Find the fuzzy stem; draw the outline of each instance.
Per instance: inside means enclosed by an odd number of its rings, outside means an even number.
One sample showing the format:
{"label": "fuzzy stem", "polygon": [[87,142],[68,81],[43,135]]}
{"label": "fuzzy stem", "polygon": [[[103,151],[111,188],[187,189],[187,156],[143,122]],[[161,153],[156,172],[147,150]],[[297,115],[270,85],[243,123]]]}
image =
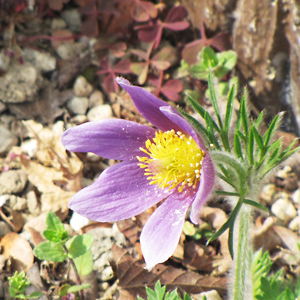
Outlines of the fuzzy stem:
{"label": "fuzzy stem", "polygon": [[250,274],[251,264],[251,257],[252,249],[250,232],[251,222],[251,207],[244,205],[241,208],[241,209],[237,218],[237,222],[236,231],[234,234],[235,236],[234,240],[238,241],[235,248],[234,272],[233,295],[232,300],[253,299],[252,295],[251,272]]}

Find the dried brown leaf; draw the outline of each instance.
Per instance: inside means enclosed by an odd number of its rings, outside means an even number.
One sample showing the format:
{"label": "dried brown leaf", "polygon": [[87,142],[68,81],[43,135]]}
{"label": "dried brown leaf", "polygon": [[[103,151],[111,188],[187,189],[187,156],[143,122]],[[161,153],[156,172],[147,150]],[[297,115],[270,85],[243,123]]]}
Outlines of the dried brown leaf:
{"label": "dried brown leaf", "polygon": [[145,263],[141,260],[134,259],[127,251],[116,246],[113,246],[114,261],[116,265],[117,276],[119,279],[119,286],[120,294],[119,299],[130,299],[139,295],[145,298],[145,285],[153,288],[158,279],[162,284],[167,286],[167,290],[173,290],[177,288],[182,292],[184,291],[188,293],[198,293],[212,289],[216,289],[221,295],[225,295],[227,280],[226,278],[222,278],[210,276],[202,276],[197,273],[170,266],[159,264],[149,273],[145,268]]}
{"label": "dried brown leaf", "polygon": [[1,246],[3,249],[3,254],[7,257],[12,257],[12,272],[16,271],[20,271],[24,270],[26,273],[30,269],[33,264],[34,258],[33,252],[29,242],[18,234],[14,232],[9,232],[11,233],[6,234],[1,241]]}

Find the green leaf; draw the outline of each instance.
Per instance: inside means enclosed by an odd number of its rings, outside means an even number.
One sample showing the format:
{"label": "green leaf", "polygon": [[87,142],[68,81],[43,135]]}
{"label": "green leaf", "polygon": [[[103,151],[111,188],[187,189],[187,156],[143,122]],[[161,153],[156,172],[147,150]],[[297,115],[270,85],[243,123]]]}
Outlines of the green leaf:
{"label": "green leaf", "polygon": [[89,249],[82,255],[78,257],[74,258],[74,262],[76,266],[78,273],[82,276],[86,276],[90,274],[92,272],[94,263],[93,258],[93,256],[91,250]]}
{"label": "green leaf", "polygon": [[253,127],[251,126],[250,132],[248,138],[248,150],[249,162],[251,166],[254,165],[254,140]]}
{"label": "green leaf", "polygon": [[187,98],[189,102],[197,113],[199,113],[199,114],[203,119],[210,118],[209,123],[212,124],[213,124],[214,129],[218,132],[220,132],[220,129],[216,123],[205,109],[189,95],[187,95]]}
{"label": "green leaf", "polygon": [[264,113],[264,111],[261,111],[259,115],[255,121],[255,123],[254,123],[256,128],[258,129],[263,119]]}
{"label": "green leaf", "polygon": [[90,249],[93,243],[93,236],[88,234],[84,234],[72,238],[71,240],[67,242],[66,246],[68,250],[68,255],[71,259],[76,258],[82,255],[88,250]]}
{"label": "green leaf", "polygon": [[25,299],[34,299],[39,298],[44,295],[42,292],[36,291],[28,295],[25,295]]}
{"label": "green leaf", "polygon": [[75,293],[77,292],[85,289],[91,287],[91,284],[89,283],[85,283],[80,285],[75,285],[68,288],[68,292],[71,293]]}
{"label": "green leaf", "polygon": [[218,106],[215,92],[214,88],[213,83],[212,73],[210,71],[208,79],[208,87],[210,92],[211,100],[214,110],[215,113],[218,121],[219,127],[222,131],[223,127],[223,123],[220,114]]}
{"label": "green leaf", "polygon": [[238,193],[230,192],[220,190],[216,190],[213,192],[217,195],[233,196],[235,196],[239,197],[240,195]]}
{"label": "green leaf", "polygon": [[69,236],[63,224],[59,218],[54,214],[54,213],[50,212],[47,214],[46,223],[46,229],[43,233],[47,240],[51,242],[59,242],[64,240],[68,240]]}
{"label": "green leaf", "polygon": [[233,108],[233,104],[235,97],[236,92],[235,89],[235,85],[233,84],[231,88],[227,99],[227,103],[225,116],[224,121],[224,131],[228,133],[230,126],[230,124],[232,116]]}
{"label": "green leaf", "polygon": [[[228,219],[216,233],[208,240],[207,244],[208,244],[216,239],[221,235],[229,228],[233,227],[234,225],[235,220],[239,211],[242,206],[243,202],[239,200],[231,213]],[[233,246],[232,244],[227,246],[229,246],[230,253],[233,258]]]}
{"label": "green leaf", "polygon": [[279,113],[279,114],[275,116],[268,128],[268,129],[264,135],[264,143],[265,147],[268,146],[268,145],[271,140],[273,136],[273,135],[276,131],[280,125],[283,114],[284,113]]}
{"label": "green leaf", "polygon": [[[249,133],[249,121],[247,107],[246,108],[247,102],[247,91],[248,90],[244,89],[243,94],[241,100],[240,106],[239,117],[243,126],[244,131],[244,135],[247,137]],[[245,141],[247,142],[247,138]]]}
{"label": "green leaf", "polygon": [[216,77],[221,79],[221,78],[234,68],[237,62],[237,56],[236,52],[235,52],[231,50],[227,51],[224,51],[216,54],[218,61],[218,66],[215,71],[215,75]]}
{"label": "green leaf", "polygon": [[268,208],[267,208],[261,204],[255,201],[248,199],[244,199],[244,201],[243,202],[248,205],[250,205],[259,209],[267,213],[269,213],[269,212]]}
{"label": "green leaf", "polygon": [[202,80],[207,80],[208,78],[209,69],[207,67],[203,61],[201,61],[196,64],[192,65],[188,70],[190,74],[191,75],[196,78]]}
{"label": "green leaf", "polygon": [[218,60],[217,56],[212,48],[208,46],[207,46],[202,50],[201,54],[203,61],[204,65],[206,66],[208,70],[210,69],[214,69],[218,64]]}
{"label": "green leaf", "polygon": [[265,149],[263,139],[259,132],[258,131],[256,127],[252,127],[252,131],[253,131],[254,138],[259,148],[261,153],[264,153],[265,151]]}
{"label": "green leaf", "polygon": [[67,258],[67,254],[63,246],[64,244],[63,242],[57,243],[49,242],[45,241],[47,242],[43,242],[36,247],[33,251],[34,255],[40,259],[41,260],[51,261],[56,262],[62,262]]}
{"label": "green leaf", "polygon": [[236,156],[241,159],[243,158],[242,146],[240,140],[239,136],[237,132],[235,132],[234,137],[234,151]]}

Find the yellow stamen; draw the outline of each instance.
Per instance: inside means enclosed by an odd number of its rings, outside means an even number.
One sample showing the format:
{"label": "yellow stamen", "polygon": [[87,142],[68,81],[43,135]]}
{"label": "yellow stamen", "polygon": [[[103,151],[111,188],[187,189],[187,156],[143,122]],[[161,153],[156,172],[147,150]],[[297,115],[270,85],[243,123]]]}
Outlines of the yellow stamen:
{"label": "yellow stamen", "polygon": [[151,180],[150,184],[156,184],[161,188],[175,189],[178,185],[178,191],[182,192],[185,186],[196,188],[197,185],[200,180],[202,162],[205,154],[199,147],[192,137],[187,137],[179,131],[176,134],[174,130],[164,132],[158,131],[152,141],[149,138],[145,143],[145,149],[141,148],[139,149],[149,156],[145,157],[136,156],[139,161],[138,166],[144,169],[148,180]]}

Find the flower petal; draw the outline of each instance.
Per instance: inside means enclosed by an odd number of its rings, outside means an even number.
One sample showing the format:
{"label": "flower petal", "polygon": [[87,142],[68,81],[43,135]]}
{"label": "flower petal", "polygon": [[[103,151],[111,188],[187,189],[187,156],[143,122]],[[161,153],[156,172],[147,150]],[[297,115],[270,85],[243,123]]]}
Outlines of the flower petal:
{"label": "flower petal", "polygon": [[158,208],[150,217],[142,231],[140,239],[142,252],[146,263],[146,267],[149,271],[157,264],[166,261],[174,252],[178,244],[187,212],[195,196],[195,191],[187,191],[180,193],[176,191],[171,194]]}
{"label": "flower petal", "polygon": [[168,196],[172,192],[160,189],[155,185],[149,185],[149,182],[144,174],[144,170],[137,166],[137,162],[121,162],[105,170],[93,184],[83,189],[73,196],[69,203],[70,208],[83,216],[95,221],[104,222],[112,222],[132,217],[141,213]]}
{"label": "flower petal", "polygon": [[167,131],[173,129],[176,131],[180,130],[179,126],[175,123],[174,123],[161,112],[159,108],[164,106],[169,108],[169,105],[144,89],[140,87],[131,85],[127,80],[123,78],[117,77],[116,80],[121,87],[128,92],[132,99],[136,107],[143,117],[144,117],[151,123],[159,129],[163,131]]}
{"label": "flower petal", "polygon": [[203,160],[201,174],[200,183],[199,188],[197,192],[196,197],[192,205],[190,216],[191,221],[195,224],[199,223],[200,216],[200,212],[201,208],[203,205],[208,199],[212,191],[214,185],[215,179],[215,172],[213,163],[210,156],[207,152]]}
{"label": "flower petal", "polygon": [[133,122],[117,119],[107,119],[95,122],[90,122],[71,128],[64,132],[62,138],[62,142],[67,150],[77,152],[92,152],[100,156],[111,159],[126,160],[136,159],[136,156],[142,153],[139,148],[145,146],[145,141],[155,135],[155,131],[153,128]]}
{"label": "flower petal", "polygon": [[160,109],[163,114],[169,119],[180,127],[180,131],[187,133],[193,138],[201,149],[205,152],[206,152],[206,148],[204,143],[199,135],[200,134],[197,134],[193,128],[183,116],[181,116],[179,112],[170,106],[168,107],[161,107]]}

